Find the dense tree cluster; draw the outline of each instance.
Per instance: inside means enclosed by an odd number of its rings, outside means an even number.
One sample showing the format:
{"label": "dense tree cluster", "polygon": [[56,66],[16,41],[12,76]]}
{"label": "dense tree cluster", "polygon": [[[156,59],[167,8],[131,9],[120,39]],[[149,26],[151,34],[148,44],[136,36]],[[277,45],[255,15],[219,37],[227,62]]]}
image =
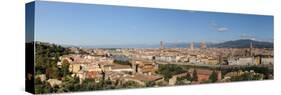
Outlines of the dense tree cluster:
{"label": "dense tree cluster", "polygon": [[131,65],[131,62],[126,60],[127,61],[119,60],[114,60],[113,62],[117,64],[126,65]]}
{"label": "dense tree cluster", "polygon": [[[49,79],[61,79],[66,77],[66,76],[71,73],[68,71],[69,65],[70,64],[66,61],[63,61],[62,63],[62,67],[60,68],[58,68],[57,63],[59,61],[59,57],[70,53],[70,50],[61,46],[52,44],[39,42],[35,42],[35,75],[39,75],[42,74],[46,75],[46,78]],[[40,79],[35,79],[35,92],[37,93],[41,93],[60,92],[64,92],[62,91],[66,90],[56,86],[55,87],[51,87],[46,81],[40,81]]]}
{"label": "dense tree cluster", "polygon": [[256,74],[249,72],[245,72],[247,73],[243,73],[243,74],[239,76],[235,76],[231,77],[231,79],[229,80],[234,81],[245,81],[254,80],[258,80],[263,79],[263,75],[261,74]]}
{"label": "dense tree cluster", "polygon": [[173,75],[179,74],[187,71],[187,70],[183,68],[179,65],[173,64],[168,64],[164,65],[160,64],[159,67],[158,71],[156,72],[164,76],[165,81],[166,80],[170,79]]}
{"label": "dense tree cluster", "polygon": [[[68,54],[70,53],[70,49],[69,51],[68,49],[58,45],[50,44],[46,43],[36,42],[35,47],[35,66],[36,74],[47,74],[47,72],[49,76],[47,77],[58,77],[58,74],[55,73],[58,71],[58,67],[57,69],[56,64],[59,60],[59,57],[63,55]],[[51,74],[49,73],[54,74],[52,75],[50,75]]]}
{"label": "dense tree cluster", "polygon": [[252,66],[248,66],[250,67],[240,68],[235,68],[221,69],[222,73],[222,75],[223,75],[229,72],[233,72],[241,70],[242,71],[248,71],[252,70],[257,73],[264,74],[264,76],[265,74],[264,79],[271,79],[269,78],[271,74],[273,77],[274,72],[273,74],[273,68],[264,67]]}

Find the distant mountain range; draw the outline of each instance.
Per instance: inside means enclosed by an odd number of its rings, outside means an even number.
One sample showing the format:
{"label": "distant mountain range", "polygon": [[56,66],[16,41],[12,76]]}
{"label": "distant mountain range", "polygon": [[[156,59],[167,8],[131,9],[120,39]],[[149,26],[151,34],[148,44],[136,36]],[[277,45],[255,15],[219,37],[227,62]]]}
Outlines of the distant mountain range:
{"label": "distant mountain range", "polygon": [[229,41],[217,44],[216,44],[212,47],[225,48],[245,48],[250,47],[251,42],[252,44],[252,46],[256,48],[273,48],[273,46],[274,46],[272,42],[265,42],[252,40],[244,39],[240,39],[242,40]]}
{"label": "distant mountain range", "polygon": [[[250,47],[250,43],[252,43],[253,47],[258,48],[273,48],[273,44],[272,42],[268,42],[258,41],[246,39],[239,39],[241,40],[228,41],[220,43],[212,43],[208,42],[206,43],[207,47],[216,48],[246,48]],[[84,46],[77,46],[75,47],[91,48],[158,48],[161,46],[158,44],[135,44],[133,45],[106,45],[90,46],[92,45]],[[182,43],[164,43],[165,48],[189,48],[190,43],[180,42]],[[195,48],[199,48],[200,46],[200,42],[194,42],[194,46]],[[61,46],[70,47],[74,47],[73,45],[63,45]]]}
{"label": "distant mountain range", "polygon": [[[220,43],[206,43],[207,47],[216,48],[246,48],[250,47],[251,42],[252,44],[252,46],[256,48],[273,48],[273,46],[274,46],[272,42],[268,42],[258,41],[246,39],[239,39],[241,40],[228,41]],[[167,43],[167,45],[164,45],[168,48],[176,48],[174,47],[181,48],[188,48],[190,43]],[[199,48],[200,47],[200,43],[198,42],[193,44],[195,48]]]}

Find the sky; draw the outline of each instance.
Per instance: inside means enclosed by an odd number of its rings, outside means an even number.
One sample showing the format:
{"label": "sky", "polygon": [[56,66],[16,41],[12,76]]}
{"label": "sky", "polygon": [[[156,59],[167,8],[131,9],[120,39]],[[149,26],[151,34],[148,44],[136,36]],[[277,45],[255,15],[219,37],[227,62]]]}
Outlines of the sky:
{"label": "sky", "polygon": [[246,38],[263,41],[273,41],[273,16],[257,15],[234,14],[224,13],[203,12],[197,11],[179,10],[133,7],[116,6],[87,4],[65,3],[43,1],[36,1],[35,10],[35,40],[38,41],[70,45],[86,45],[90,46],[107,45],[124,45],[147,44],[159,44],[160,41],[167,42],[211,42],[215,43]]}

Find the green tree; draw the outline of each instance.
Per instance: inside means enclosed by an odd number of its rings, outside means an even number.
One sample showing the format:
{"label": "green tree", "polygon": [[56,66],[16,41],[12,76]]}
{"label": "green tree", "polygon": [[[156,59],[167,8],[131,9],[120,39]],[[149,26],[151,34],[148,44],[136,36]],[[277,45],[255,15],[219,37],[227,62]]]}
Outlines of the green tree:
{"label": "green tree", "polygon": [[48,84],[50,83],[45,82],[41,82],[40,79],[35,79],[35,93],[37,94],[46,93],[50,93],[54,92],[52,87]]}
{"label": "green tree", "polygon": [[187,80],[191,81],[192,79],[191,75],[188,73],[187,74],[185,77],[186,79]]}
{"label": "green tree", "polygon": [[156,85],[157,84],[153,81],[146,81],[145,84],[146,87],[152,87]]}
{"label": "green tree", "polygon": [[72,91],[79,91],[80,85],[79,87],[80,83],[79,78],[76,77],[66,76],[64,79],[62,86],[64,87],[67,92]]}
{"label": "green tree", "polygon": [[184,80],[177,80],[175,84],[176,85],[185,85],[186,83],[185,84]]}
{"label": "green tree", "polygon": [[57,79],[59,76],[59,71],[57,67],[53,66],[52,67],[48,67],[46,70],[46,77],[49,79]]}
{"label": "green tree", "polygon": [[193,74],[192,78],[192,81],[198,81],[198,78],[196,69],[194,70],[192,76]]}
{"label": "green tree", "polygon": [[118,60],[114,60],[114,63],[124,65],[131,65],[130,61],[126,61]]}
{"label": "green tree", "polygon": [[80,88],[81,86],[80,91],[96,90],[97,89],[96,86],[97,86],[94,79],[85,79],[81,85]]}
{"label": "green tree", "polygon": [[159,65],[159,68],[157,72],[158,73],[164,76],[165,81],[166,80],[170,79],[173,75],[178,74],[185,72],[186,72],[180,65],[172,64],[166,64],[164,65]]}
{"label": "green tree", "polygon": [[136,82],[132,81],[128,81],[126,82],[121,84],[119,88],[136,88],[143,87],[141,85]]}
{"label": "green tree", "polygon": [[69,67],[70,63],[66,60],[63,60],[62,62],[61,73],[62,71],[62,76],[65,76],[70,74]]}
{"label": "green tree", "polygon": [[214,70],[210,76],[209,75],[209,80],[212,82],[216,82],[217,80],[218,75],[217,74]]}

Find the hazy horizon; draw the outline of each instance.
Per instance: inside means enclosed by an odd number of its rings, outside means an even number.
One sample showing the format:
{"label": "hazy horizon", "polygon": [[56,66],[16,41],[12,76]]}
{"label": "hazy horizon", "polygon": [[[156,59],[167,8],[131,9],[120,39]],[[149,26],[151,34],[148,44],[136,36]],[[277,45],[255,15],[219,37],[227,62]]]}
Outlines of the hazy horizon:
{"label": "hazy horizon", "polygon": [[[90,48],[159,48],[160,46],[160,42],[156,44],[122,44],[116,45],[118,44],[112,45],[81,45],[67,44],[63,44],[48,42],[37,41],[38,42],[40,42],[44,43],[60,45],[66,47],[73,47]],[[191,43],[194,43],[194,47],[196,48],[200,48],[200,46],[201,42],[163,42],[163,44],[164,44],[166,48],[189,48]],[[207,46],[212,48],[215,45],[231,41],[246,40],[250,40],[252,39],[238,39],[236,40],[232,40],[221,42],[205,42]],[[273,42],[262,41],[252,40],[253,41],[260,42],[265,42],[274,44],[273,43]]]}

